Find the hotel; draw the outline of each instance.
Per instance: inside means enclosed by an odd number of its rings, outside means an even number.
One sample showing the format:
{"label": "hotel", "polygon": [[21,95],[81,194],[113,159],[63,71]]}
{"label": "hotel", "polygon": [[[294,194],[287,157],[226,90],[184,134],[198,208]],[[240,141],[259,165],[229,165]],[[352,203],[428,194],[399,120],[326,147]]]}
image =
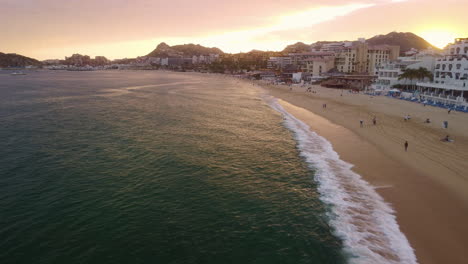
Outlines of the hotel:
{"label": "hotel", "polygon": [[467,110],[468,104],[468,38],[457,38],[454,43],[450,44],[444,49],[445,53],[444,57],[436,61],[434,76],[434,81],[428,83],[422,82],[416,83],[420,92],[421,99],[426,100],[431,104],[447,107],[455,107],[461,110]]}

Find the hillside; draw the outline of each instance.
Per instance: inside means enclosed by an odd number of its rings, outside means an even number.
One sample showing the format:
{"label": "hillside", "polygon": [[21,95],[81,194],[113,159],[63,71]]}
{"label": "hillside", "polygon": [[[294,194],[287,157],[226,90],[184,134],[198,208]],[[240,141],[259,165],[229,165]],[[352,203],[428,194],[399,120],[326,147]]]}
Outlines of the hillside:
{"label": "hillside", "polygon": [[425,40],[422,38],[412,33],[408,32],[404,33],[396,32],[392,32],[386,35],[378,35],[371,38],[366,41],[372,45],[379,45],[383,44],[400,46],[401,52],[405,52],[413,48],[420,50],[431,48],[437,49]]}
{"label": "hillside", "polygon": [[302,42],[297,42],[297,43],[287,46],[282,52],[286,54],[289,53],[293,53],[310,52],[311,50],[311,46],[306,44]]}
{"label": "hillside", "polygon": [[34,66],[38,66],[42,63],[35,59],[16,54],[9,54],[1,53],[0,51],[0,67],[6,68],[9,67],[22,67],[29,66],[33,65]]}
{"label": "hillside", "polygon": [[223,54],[223,51],[217,48],[209,48],[199,45],[189,44],[170,46],[163,42],[158,45],[155,50],[147,55],[149,57],[189,57],[202,55],[215,54]]}
{"label": "hillside", "polygon": [[[378,35],[366,40],[368,44],[373,45],[385,45],[383,44],[400,46],[400,50],[402,53],[408,51],[412,48],[423,50],[428,48],[432,48],[437,49],[425,40],[415,34],[407,32],[408,33],[392,32],[385,35]],[[291,45],[287,46],[283,51],[283,53],[305,52],[310,51],[310,47],[314,47],[315,49],[319,49],[325,44],[341,42],[342,41],[318,41],[310,45],[308,45],[301,42]]]}

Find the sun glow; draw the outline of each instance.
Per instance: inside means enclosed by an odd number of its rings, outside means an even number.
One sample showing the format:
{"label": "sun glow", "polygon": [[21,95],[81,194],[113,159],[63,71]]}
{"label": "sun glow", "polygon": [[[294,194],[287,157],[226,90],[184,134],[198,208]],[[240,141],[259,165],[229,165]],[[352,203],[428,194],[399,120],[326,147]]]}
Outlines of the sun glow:
{"label": "sun glow", "polygon": [[282,15],[272,19],[272,24],[237,31],[227,32],[218,32],[207,35],[195,36],[171,37],[168,36],[155,39],[148,39],[129,42],[111,43],[104,43],[92,45],[78,46],[69,47],[58,50],[54,48],[48,48],[40,51],[40,57],[50,56],[57,53],[56,57],[63,53],[68,54],[79,52],[92,55],[106,54],[109,59],[122,58],[122,50],[126,51],[126,56],[132,57],[141,56],[142,51],[150,52],[157,43],[164,41],[170,45],[174,45],[188,43],[195,43],[210,47],[218,47],[228,53],[247,52],[253,49],[266,50],[281,50],[287,45],[300,40],[298,39],[284,39],[274,33],[289,31],[299,31],[336,18],[341,16],[345,16],[356,11],[374,6],[374,4],[347,4],[339,6],[324,6],[305,10],[301,12]]}
{"label": "sun glow", "polygon": [[430,30],[432,31],[427,31],[419,33],[420,36],[433,45],[437,47],[442,49],[443,48],[448,44],[454,41],[455,38],[458,37],[456,33],[442,30]]}

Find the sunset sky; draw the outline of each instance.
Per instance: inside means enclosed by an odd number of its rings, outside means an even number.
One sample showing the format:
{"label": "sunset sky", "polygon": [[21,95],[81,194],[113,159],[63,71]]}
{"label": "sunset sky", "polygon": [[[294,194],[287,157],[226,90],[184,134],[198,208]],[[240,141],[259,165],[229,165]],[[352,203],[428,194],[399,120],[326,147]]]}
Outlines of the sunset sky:
{"label": "sunset sky", "polygon": [[153,50],[162,40],[170,45],[192,43],[218,47],[227,52],[249,51],[253,49],[270,50],[282,50],[286,45],[301,41],[309,44],[319,40],[354,40],[360,37],[368,38],[378,34],[386,34],[392,31],[417,33],[436,46],[443,47],[455,37],[468,37],[468,29],[466,15],[468,8],[468,1],[450,0],[315,0],[241,0],[231,1],[209,0],[69,0],[0,0],[0,52],[16,53],[40,59],[64,58],[74,53],[79,53],[93,56],[102,55],[112,59],[118,58],[142,56]]}

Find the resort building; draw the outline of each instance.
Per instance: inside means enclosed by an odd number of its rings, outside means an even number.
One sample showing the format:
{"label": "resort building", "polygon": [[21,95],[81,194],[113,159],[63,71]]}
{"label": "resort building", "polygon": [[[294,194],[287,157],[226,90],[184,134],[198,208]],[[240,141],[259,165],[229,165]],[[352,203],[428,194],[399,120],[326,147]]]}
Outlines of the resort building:
{"label": "resort building", "polygon": [[308,52],[304,53],[290,53],[289,56],[291,58],[292,62],[293,65],[297,66],[298,69],[305,72],[307,71],[307,64],[310,60],[319,59],[323,59],[333,57],[334,59],[335,54],[332,52]]}
{"label": "resort building", "polygon": [[367,55],[368,45],[363,42],[355,42],[352,46],[346,47],[340,50],[336,53],[336,57],[335,64],[338,71],[345,73],[363,73],[367,67]]}
{"label": "resort building", "polygon": [[267,65],[269,69],[284,69],[287,65],[292,64],[297,70],[308,73],[312,76],[319,76],[333,69],[342,73],[353,74],[362,74],[366,75],[375,73],[375,69],[388,62],[396,60],[399,56],[400,46],[381,45],[375,46],[371,46],[366,43],[365,39],[359,39],[358,41],[350,42],[337,42],[321,44],[315,44],[314,49],[319,51],[300,53],[291,53],[286,57],[270,57]]}
{"label": "resort building", "polygon": [[377,91],[386,91],[390,90],[399,86],[407,86],[416,85],[417,80],[413,80],[405,79],[399,80],[399,76],[407,69],[415,69],[424,68],[431,72],[434,72],[435,65],[436,59],[439,57],[432,55],[416,55],[409,57],[401,57],[395,61],[388,61],[382,64],[376,68],[375,74],[378,78],[372,86],[373,89]]}
{"label": "resort building", "polygon": [[449,44],[444,50],[445,54],[443,58],[437,59],[434,72],[434,82],[427,83],[423,82],[417,83],[418,88],[420,92],[421,99],[427,100],[430,103],[454,107],[460,107],[464,109],[468,106],[467,100],[468,98],[468,38],[457,38],[453,44]]}
{"label": "resort building", "polygon": [[383,45],[380,45],[376,46],[369,46],[368,48],[367,55],[367,59],[366,72],[370,73],[374,72],[377,67],[379,67],[385,63],[389,61],[393,61],[397,60],[400,52],[400,47],[398,46]]}
{"label": "resort building", "polygon": [[267,62],[267,68],[270,69],[275,69],[279,70],[280,69],[284,69],[287,65],[291,65],[292,64],[292,60],[291,57],[284,56],[282,57],[270,57],[268,61]]}
{"label": "resort building", "polygon": [[318,77],[334,68],[335,66],[335,57],[333,56],[326,56],[328,57],[318,58],[312,58],[305,60],[306,62],[306,72],[311,74],[312,77]]}
{"label": "resort building", "polygon": [[369,46],[366,42],[358,41],[351,46],[343,49],[338,52],[337,51],[335,63],[337,70],[344,73],[367,73],[371,74],[374,73],[376,68],[390,61],[396,60],[399,56],[400,48],[399,46],[382,45],[376,46]]}

